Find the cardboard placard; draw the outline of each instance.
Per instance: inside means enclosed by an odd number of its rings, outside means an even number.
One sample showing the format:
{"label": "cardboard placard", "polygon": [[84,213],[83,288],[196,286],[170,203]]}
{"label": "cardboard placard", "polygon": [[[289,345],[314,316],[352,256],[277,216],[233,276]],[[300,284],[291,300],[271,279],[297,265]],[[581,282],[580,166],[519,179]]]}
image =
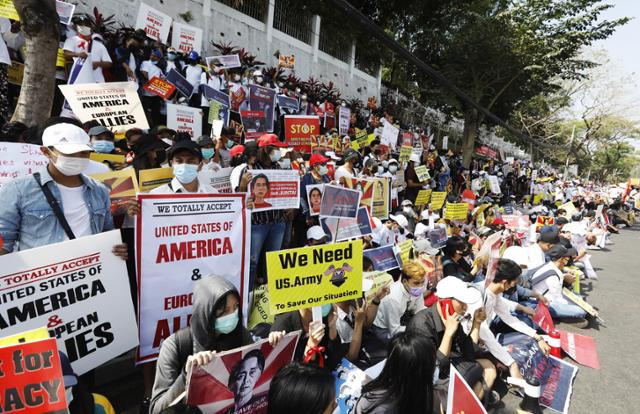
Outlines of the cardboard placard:
{"label": "cardboard placard", "polygon": [[445,192],[432,192],[431,195],[431,203],[430,205],[433,210],[438,210],[442,208],[446,199],[447,193]]}
{"label": "cardboard placard", "polygon": [[156,76],[155,76],[150,79],[148,83],[143,86],[143,90],[144,89],[149,92],[161,97],[166,100],[173,94],[177,87],[171,83],[164,80]]}
{"label": "cardboard placard", "polygon": [[173,168],[160,168],[140,170],[139,175],[139,187],[141,193],[146,193],[150,191],[155,188],[168,183],[173,179]]}
{"label": "cardboard placard", "polygon": [[162,43],[167,43],[169,32],[171,28],[172,18],[168,15],[141,2],[140,5],[135,25],[135,29],[143,29],[147,35],[151,38],[161,42]]}

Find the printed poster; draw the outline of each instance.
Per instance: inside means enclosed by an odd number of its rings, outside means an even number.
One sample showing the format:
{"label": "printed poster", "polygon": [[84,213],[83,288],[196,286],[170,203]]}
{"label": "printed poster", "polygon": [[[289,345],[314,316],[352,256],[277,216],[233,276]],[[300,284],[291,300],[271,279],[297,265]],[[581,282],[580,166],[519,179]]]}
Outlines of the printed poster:
{"label": "printed poster", "polygon": [[254,208],[250,211],[255,212],[271,210],[288,209],[298,209],[300,201],[299,188],[299,181],[300,179],[298,170],[252,170],[252,179],[249,185],[249,191],[254,200]]}
{"label": "printed poster", "polygon": [[420,189],[418,193],[414,204],[417,206],[424,206],[428,204],[431,198],[432,190],[433,189],[427,189],[429,190]]}
{"label": "printed poster", "polygon": [[163,43],[167,43],[169,32],[171,28],[172,19],[170,16],[143,3],[140,3],[140,5],[134,29],[143,29],[149,37]]}
{"label": "printed poster", "polygon": [[0,17],[2,17],[18,21],[20,20],[19,16],[15,7],[12,0],[0,0]]}
{"label": "printed poster", "polygon": [[445,215],[445,219],[454,220],[466,220],[468,212],[468,203],[447,203],[446,208]]}
{"label": "printed poster", "polygon": [[320,213],[321,206],[324,189],[324,184],[319,184],[315,185],[307,185],[306,190],[307,204],[309,208],[309,216],[318,216]]}
{"label": "printed poster", "polygon": [[160,97],[166,100],[169,99],[176,89],[175,85],[156,76],[155,76],[150,79],[148,83],[143,86],[143,89]]}
{"label": "printed poster", "polygon": [[31,174],[45,167],[49,161],[47,157],[42,154],[39,146],[31,144],[4,142],[0,142],[0,159],[3,159],[0,163],[0,187],[7,182],[19,177]]}
{"label": "printed poster", "polygon": [[438,210],[442,208],[446,199],[447,193],[445,192],[432,192],[431,195],[431,204],[430,206],[432,210]]}
{"label": "printed poster", "polygon": [[357,218],[344,218],[320,217],[320,223],[327,235],[331,235],[331,241],[338,242],[361,237],[371,234],[372,230],[371,223],[368,211],[365,207],[359,207]]}
{"label": "printed poster", "polygon": [[166,80],[176,86],[177,90],[185,97],[190,98],[194,91],[194,86],[180,73],[176,69],[172,68],[166,75]]}
{"label": "printed poster", "polygon": [[296,114],[299,110],[299,100],[295,97],[289,97],[285,95],[277,95],[277,102],[280,110],[287,114]]}
{"label": "printed poster", "polygon": [[419,181],[422,182],[429,180],[431,178],[427,168],[424,164],[414,168],[414,170],[416,174]]}
{"label": "printed poster", "polygon": [[319,216],[340,218],[344,217],[349,218],[356,218],[360,202],[361,193],[358,191],[333,185],[325,184],[324,189]]}
{"label": "printed poster", "polygon": [[232,193],[230,178],[231,172],[233,169],[233,167],[228,167],[226,168],[222,168],[218,170],[207,169],[203,169],[199,172],[198,177],[200,183],[209,185],[214,188],[220,193]]}
{"label": "printed poster", "polygon": [[117,171],[113,171],[105,173],[91,175],[92,178],[103,183],[110,191],[111,210],[112,214],[121,214],[126,212],[127,204],[129,200],[135,200],[138,192],[138,185],[136,175],[134,169],[129,168]]}
{"label": "printed poster", "polygon": [[75,5],[70,3],[65,2],[58,0],[56,0],[56,10],[59,17],[60,23],[66,26],[71,24],[71,22],[75,9]]}
{"label": "printed poster", "polygon": [[394,252],[393,245],[388,245],[386,246],[380,247],[373,249],[368,249],[363,251],[363,256],[368,258],[373,264],[375,271],[386,271],[398,268],[399,266],[396,256]]}
{"label": "printed poster", "polygon": [[[212,107],[214,106],[214,102],[220,105],[218,112],[218,117],[213,119],[222,120],[224,121],[224,125],[227,126],[229,122],[230,116],[229,112],[230,108],[230,99],[229,95],[221,91],[215,89],[207,85],[202,85],[202,92],[205,98],[209,100],[211,105],[210,112]],[[212,113],[209,114],[209,119],[212,120]]]}
{"label": "printed poster", "polygon": [[371,287],[365,294],[366,301],[369,303],[374,299],[375,295],[379,289],[385,286],[389,286],[390,288],[393,281],[393,277],[388,273],[381,271],[372,271],[368,272],[364,271],[363,274],[363,279],[368,280],[372,283]]}
{"label": "printed poster", "polygon": [[373,178],[373,196],[371,212],[373,217],[376,217],[382,220],[387,219],[390,211],[390,180],[386,178]]}
{"label": "printed poster", "polygon": [[189,134],[194,141],[202,135],[202,110],[199,108],[195,108],[182,105],[167,103],[167,127],[176,131],[177,132],[185,132]]}
{"label": "printed poster", "polygon": [[140,194],[141,212],[136,218],[136,261],[139,291],[138,300],[138,322],[140,342],[137,357],[138,362],[148,362],[157,358],[162,341],[178,330],[188,325],[192,307],[190,300],[196,280],[213,275],[224,277],[236,286],[241,296],[243,315],[247,315],[250,225],[249,211],[246,207],[246,194]]}
{"label": "printed poster", "polygon": [[267,127],[266,116],[264,111],[254,110],[248,111],[242,110],[240,112],[242,124],[244,128],[245,140],[256,140],[266,132],[267,132]]}
{"label": "printed poster", "polygon": [[395,147],[396,148],[399,129],[397,128],[389,122],[385,122],[383,127],[381,139],[380,144],[388,147],[395,151]]}
{"label": "printed poster", "polygon": [[150,191],[155,188],[168,183],[173,179],[173,169],[169,167],[159,168],[152,169],[140,170],[139,175],[139,186],[140,192],[145,193]]}
{"label": "printed poster", "polygon": [[260,86],[255,84],[250,84],[249,104],[251,111],[260,111],[264,112],[266,127],[266,132],[273,132],[274,124],[276,100],[276,90]]}
{"label": "printed poster", "polygon": [[234,54],[232,55],[225,55],[206,57],[207,67],[211,67],[211,63],[213,62],[214,66],[225,69],[231,69],[241,67],[240,59],[238,54]]}
{"label": "printed poster", "polygon": [[294,69],[295,63],[295,57],[292,53],[292,55],[279,55],[279,59],[278,66],[279,66],[284,69]]}
{"label": "printed poster", "polygon": [[338,131],[339,135],[344,135],[348,134],[348,129],[349,131],[351,113],[350,109],[346,107],[340,106],[339,108]]}
{"label": "printed poster", "polygon": [[201,53],[203,37],[203,32],[200,28],[181,23],[174,21],[173,26],[171,46],[176,49],[177,52],[187,54],[193,50],[199,54]]}
{"label": "printed poster", "polygon": [[334,413],[345,414],[349,414],[355,411],[355,406],[361,395],[362,387],[372,380],[365,373],[344,357],[341,362],[332,373],[335,379],[335,385],[336,389],[335,393],[338,406]]}
{"label": "printed poster", "polygon": [[284,119],[285,137],[285,141],[289,147],[293,147],[297,151],[307,154],[311,154],[312,143],[320,133],[320,122],[318,116],[296,115],[286,115]]}

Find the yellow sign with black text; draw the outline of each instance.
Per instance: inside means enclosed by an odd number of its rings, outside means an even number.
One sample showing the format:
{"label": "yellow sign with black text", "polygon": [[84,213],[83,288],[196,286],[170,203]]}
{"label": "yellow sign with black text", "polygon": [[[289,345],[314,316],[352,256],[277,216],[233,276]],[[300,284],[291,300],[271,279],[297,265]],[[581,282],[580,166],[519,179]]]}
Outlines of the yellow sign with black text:
{"label": "yellow sign with black text", "polygon": [[423,206],[429,203],[430,199],[431,199],[432,189],[423,190],[425,189],[419,191],[416,197],[415,204],[417,206]]}
{"label": "yellow sign with black text", "polygon": [[447,193],[445,192],[432,192],[431,197],[431,207],[433,210],[437,210],[442,208],[446,199]]}
{"label": "yellow sign with black text", "polygon": [[468,203],[447,203],[445,215],[445,219],[456,220],[466,220],[468,211]]}

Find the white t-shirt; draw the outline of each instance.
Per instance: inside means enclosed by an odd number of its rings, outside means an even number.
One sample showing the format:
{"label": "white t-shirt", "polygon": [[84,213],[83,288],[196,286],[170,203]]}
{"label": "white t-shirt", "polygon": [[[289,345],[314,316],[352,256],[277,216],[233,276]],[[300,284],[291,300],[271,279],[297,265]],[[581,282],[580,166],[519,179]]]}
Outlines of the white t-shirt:
{"label": "white t-shirt", "polygon": [[195,94],[200,83],[201,77],[203,70],[199,65],[188,65],[186,68],[186,78],[190,84],[194,86],[194,92]]}
{"label": "white t-shirt", "polygon": [[[88,41],[78,36],[70,37],[65,41],[63,49],[75,53],[82,53],[80,52],[88,53],[90,44],[91,42],[91,52],[90,57],[92,62],[112,62],[107,50],[103,43],[98,40]],[[94,81],[97,83],[101,83],[106,82],[101,68],[98,67],[93,70]],[[78,58],[74,58],[75,61]]]}
{"label": "white t-shirt", "polygon": [[[142,62],[140,70],[142,72],[146,72],[148,76],[148,80],[150,80],[154,77],[162,77],[163,75],[162,70],[158,66],[153,64],[150,60],[145,60],[147,61]],[[142,88],[142,94],[145,96],[156,96],[156,95]]]}
{"label": "white t-shirt", "polygon": [[77,187],[67,187],[60,184],[56,183],[60,191],[63,213],[74,235],[78,238],[91,235],[92,233],[89,211],[86,204],[83,196],[86,189],[84,185]]}
{"label": "white t-shirt", "polygon": [[343,177],[348,178],[354,178],[354,174],[353,174],[343,165],[342,165],[335,170],[334,177],[335,181],[339,184],[341,184],[339,180]]}

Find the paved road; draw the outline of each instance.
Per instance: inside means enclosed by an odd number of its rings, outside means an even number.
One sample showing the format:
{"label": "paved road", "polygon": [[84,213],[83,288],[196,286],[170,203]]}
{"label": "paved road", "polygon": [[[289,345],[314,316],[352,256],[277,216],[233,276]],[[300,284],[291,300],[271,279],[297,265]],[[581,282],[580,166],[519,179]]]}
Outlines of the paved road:
{"label": "paved road", "polygon": [[[600,251],[592,251],[592,263],[598,272],[599,280],[583,283],[583,292],[591,304],[599,308],[602,317],[607,325],[585,330],[568,328],[565,324],[564,329],[591,336],[595,338],[601,366],[599,371],[581,365],[575,380],[569,413],[612,413],[634,412],[633,407],[640,407],[640,395],[637,391],[640,379],[640,224],[632,229],[621,229],[620,234],[612,236],[613,244]],[[495,408],[494,413],[513,413],[521,399],[509,394],[504,400],[506,407]]]}

